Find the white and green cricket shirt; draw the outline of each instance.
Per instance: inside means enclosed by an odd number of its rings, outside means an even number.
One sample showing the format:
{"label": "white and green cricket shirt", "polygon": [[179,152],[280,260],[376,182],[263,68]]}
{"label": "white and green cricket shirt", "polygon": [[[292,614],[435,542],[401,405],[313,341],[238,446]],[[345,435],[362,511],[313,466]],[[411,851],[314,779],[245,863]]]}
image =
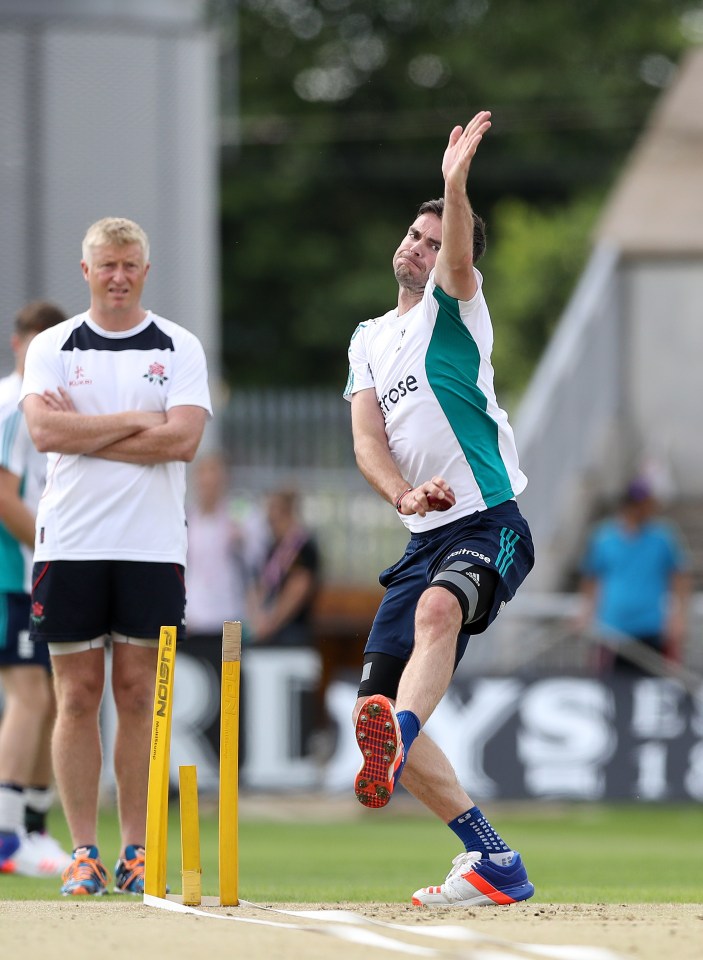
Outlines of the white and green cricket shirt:
{"label": "white and green cricket shirt", "polygon": [[454,490],[458,503],[448,512],[431,512],[423,518],[415,515],[401,517],[411,532],[428,530],[511,499],[524,489],[528,481],[520,469],[513,433],[506,412],[498,405],[494,390],[491,357],[493,334],[489,312],[483,295],[481,274],[475,269],[478,289],[471,301],[458,301],[436,286],[432,271],[420,303],[400,317],[395,309],[378,318],[361,323],[352,337],[349,349],[350,372],[344,395],[348,400],[358,391],[374,388],[383,414],[390,451],[404,477],[415,486],[437,474],[443,476]]}

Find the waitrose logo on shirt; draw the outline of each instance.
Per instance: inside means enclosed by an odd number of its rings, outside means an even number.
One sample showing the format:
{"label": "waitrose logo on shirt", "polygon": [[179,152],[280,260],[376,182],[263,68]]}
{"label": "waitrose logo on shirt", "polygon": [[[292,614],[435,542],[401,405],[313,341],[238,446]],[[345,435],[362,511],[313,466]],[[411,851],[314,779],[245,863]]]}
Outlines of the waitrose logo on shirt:
{"label": "waitrose logo on shirt", "polygon": [[406,378],[402,379],[384,395],[378,398],[379,405],[380,405],[385,417],[390,411],[393,406],[409,393],[414,392],[418,389],[418,383],[415,375],[408,375]]}

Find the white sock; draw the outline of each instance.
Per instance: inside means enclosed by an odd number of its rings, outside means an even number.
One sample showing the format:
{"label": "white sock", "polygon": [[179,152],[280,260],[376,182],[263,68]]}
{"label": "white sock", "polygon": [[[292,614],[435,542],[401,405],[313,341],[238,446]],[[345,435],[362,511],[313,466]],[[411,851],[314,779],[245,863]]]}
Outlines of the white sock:
{"label": "white sock", "polygon": [[25,801],[24,790],[0,785],[0,832],[8,832],[17,833],[24,827],[24,815]]}
{"label": "white sock", "polygon": [[53,787],[41,788],[27,787],[24,792],[24,801],[26,806],[41,813],[48,813],[52,806],[55,798],[55,791]]}

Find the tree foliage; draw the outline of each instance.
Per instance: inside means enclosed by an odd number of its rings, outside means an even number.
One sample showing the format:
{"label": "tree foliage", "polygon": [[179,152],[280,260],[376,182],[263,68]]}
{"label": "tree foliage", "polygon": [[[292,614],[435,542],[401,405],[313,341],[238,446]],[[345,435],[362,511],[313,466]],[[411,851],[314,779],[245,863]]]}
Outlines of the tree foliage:
{"label": "tree foliage", "polygon": [[493,364],[496,374],[496,387],[504,403],[510,407],[526,384],[559,317],[567,294],[587,261],[591,235],[602,201],[601,195],[579,194],[573,200],[549,207],[530,204],[518,198],[501,199],[494,208],[492,217],[494,240],[491,257],[486,257],[484,284],[494,324]]}
{"label": "tree foliage", "polygon": [[230,0],[219,0],[211,9],[222,38],[224,146],[222,164],[222,286],[225,372],[237,385],[344,385],[348,340],[358,321],[383,313],[396,302],[390,258],[420,202],[442,194],[440,161],[450,128],[484,107],[493,111],[493,126],[471,170],[470,194],[475,207],[489,222],[491,245],[485,261],[490,304],[497,325],[496,366],[504,389],[515,391],[523,385],[565,303],[588,250],[588,232],[598,205],[645,121],[656,97],[669,81],[686,45],[703,37],[703,10],[691,0],[582,0],[578,3],[548,0],[533,5],[515,0]]}

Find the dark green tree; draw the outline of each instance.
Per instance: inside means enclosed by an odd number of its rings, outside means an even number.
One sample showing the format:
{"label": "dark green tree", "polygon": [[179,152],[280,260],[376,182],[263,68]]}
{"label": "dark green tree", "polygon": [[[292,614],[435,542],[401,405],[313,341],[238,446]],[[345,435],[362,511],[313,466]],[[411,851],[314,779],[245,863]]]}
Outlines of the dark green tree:
{"label": "dark green tree", "polygon": [[391,308],[397,295],[389,261],[420,201],[441,194],[440,157],[450,129],[484,107],[493,111],[493,127],[472,169],[471,195],[474,206],[488,220],[490,243],[485,268],[496,329],[499,387],[518,392],[542,350],[587,255],[590,229],[602,199],[686,46],[695,40],[702,21],[691,0],[579,0],[541,0],[540,4],[504,0],[218,0],[211,13],[223,39],[222,270],[225,375],[236,385],[343,385],[346,377],[346,346],[356,323]]}

